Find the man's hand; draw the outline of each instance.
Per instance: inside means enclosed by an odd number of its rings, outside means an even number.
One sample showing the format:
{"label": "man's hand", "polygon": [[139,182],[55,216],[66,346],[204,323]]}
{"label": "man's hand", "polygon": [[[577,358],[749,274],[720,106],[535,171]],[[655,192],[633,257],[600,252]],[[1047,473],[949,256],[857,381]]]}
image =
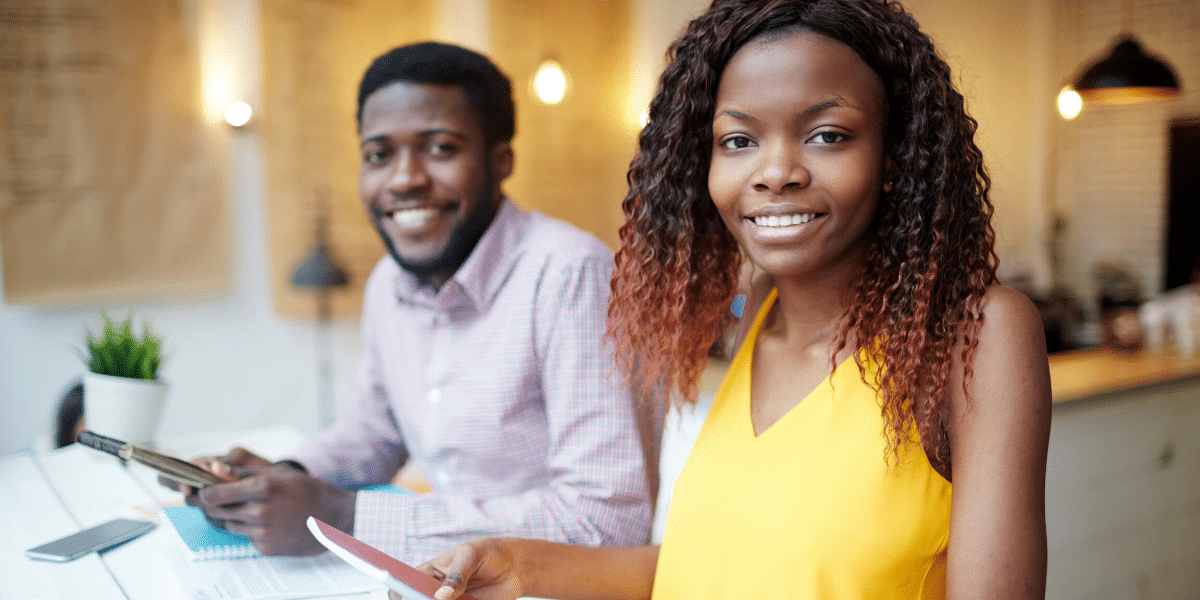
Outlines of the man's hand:
{"label": "man's hand", "polygon": [[269,555],[307,555],[320,553],[325,549],[311,534],[305,522],[308,516],[314,516],[347,533],[353,533],[355,494],[308,475],[286,464],[273,463],[242,448],[234,448],[226,456],[197,458],[192,462],[214,473],[230,483],[212,485],[199,490],[160,477],[161,483],[186,494],[187,504],[201,508],[210,519],[223,520],[226,530],[249,537],[260,552]]}
{"label": "man's hand", "polygon": [[[235,447],[227,455],[219,457],[207,456],[194,459],[190,462],[213,473],[226,481],[234,481],[238,479],[234,471],[234,467],[265,467],[273,464],[265,459],[241,447]],[[197,490],[191,486],[179,483],[160,474],[158,478],[159,483],[174,490],[179,491],[189,496],[194,495]]]}

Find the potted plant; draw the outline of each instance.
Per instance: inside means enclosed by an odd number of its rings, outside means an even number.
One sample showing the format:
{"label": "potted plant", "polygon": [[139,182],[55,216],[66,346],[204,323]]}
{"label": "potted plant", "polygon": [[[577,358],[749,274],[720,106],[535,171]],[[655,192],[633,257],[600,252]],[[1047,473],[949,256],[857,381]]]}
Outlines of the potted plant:
{"label": "potted plant", "polygon": [[132,316],[117,324],[105,313],[102,331],[97,335],[88,330],[85,337],[87,353],[83,357],[89,372],[84,375],[84,416],[89,430],[137,445],[152,445],[164,404],[168,387],[166,383],[158,379],[158,370],[163,360],[160,340],[146,327],[139,336],[134,333]]}

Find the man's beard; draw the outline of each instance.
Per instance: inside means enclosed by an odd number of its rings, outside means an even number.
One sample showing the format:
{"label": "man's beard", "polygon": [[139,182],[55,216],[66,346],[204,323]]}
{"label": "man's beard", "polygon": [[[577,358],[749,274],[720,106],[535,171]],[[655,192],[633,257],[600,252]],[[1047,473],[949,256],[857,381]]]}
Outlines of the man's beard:
{"label": "man's beard", "polygon": [[489,165],[486,169],[484,180],[474,206],[465,219],[452,230],[443,249],[437,256],[425,261],[413,261],[403,258],[397,251],[391,239],[381,226],[378,214],[375,220],[375,224],[389,253],[400,267],[421,279],[445,275],[447,278],[456,272],[470,255],[490,225],[498,211],[500,202],[492,197],[493,191],[493,176]]}

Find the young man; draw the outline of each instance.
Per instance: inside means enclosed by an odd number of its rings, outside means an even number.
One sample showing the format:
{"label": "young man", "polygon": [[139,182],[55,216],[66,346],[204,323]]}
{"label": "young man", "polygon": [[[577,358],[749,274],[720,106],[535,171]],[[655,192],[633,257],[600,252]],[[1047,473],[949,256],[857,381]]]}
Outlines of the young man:
{"label": "young man", "polygon": [[[365,355],[359,376],[357,402],[342,420],[316,437],[290,461],[272,464],[239,448],[209,465],[233,481],[190,495],[189,500],[269,554],[311,554],[322,549],[304,526],[310,514],[414,564],[479,535],[517,535],[585,545],[626,545],[646,542],[652,512],[643,454],[630,391],[612,371],[612,356],[603,339],[613,255],[595,237],[542,215],[521,210],[503,195],[500,185],[513,169],[514,110],[509,80],[484,56],[455,46],[425,42],[396,48],[375,60],[360,83],[358,118],[362,157],[359,187],[366,209],[389,250],[367,282],[362,321]],[[345,490],[345,486],[386,482],[410,459],[431,479],[432,493],[420,495]]]}

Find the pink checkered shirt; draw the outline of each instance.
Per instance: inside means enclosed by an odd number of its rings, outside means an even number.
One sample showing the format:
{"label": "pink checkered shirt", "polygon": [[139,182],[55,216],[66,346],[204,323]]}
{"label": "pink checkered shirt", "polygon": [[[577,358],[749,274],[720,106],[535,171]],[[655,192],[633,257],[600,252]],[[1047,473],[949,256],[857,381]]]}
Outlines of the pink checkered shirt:
{"label": "pink checkered shirt", "polygon": [[295,458],[313,474],[339,485],[385,482],[409,459],[429,478],[434,491],[419,496],[359,491],[353,535],[415,565],[461,542],[481,536],[522,536],[583,545],[633,545],[647,542],[651,513],[643,456],[629,392],[612,369],[612,354],[602,345],[613,256],[596,238],[565,223],[521,209],[506,199],[495,221],[461,269],[435,294],[385,255],[367,282],[362,319],[365,353],[359,376],[357,401],[344,418],[310,442]]}

